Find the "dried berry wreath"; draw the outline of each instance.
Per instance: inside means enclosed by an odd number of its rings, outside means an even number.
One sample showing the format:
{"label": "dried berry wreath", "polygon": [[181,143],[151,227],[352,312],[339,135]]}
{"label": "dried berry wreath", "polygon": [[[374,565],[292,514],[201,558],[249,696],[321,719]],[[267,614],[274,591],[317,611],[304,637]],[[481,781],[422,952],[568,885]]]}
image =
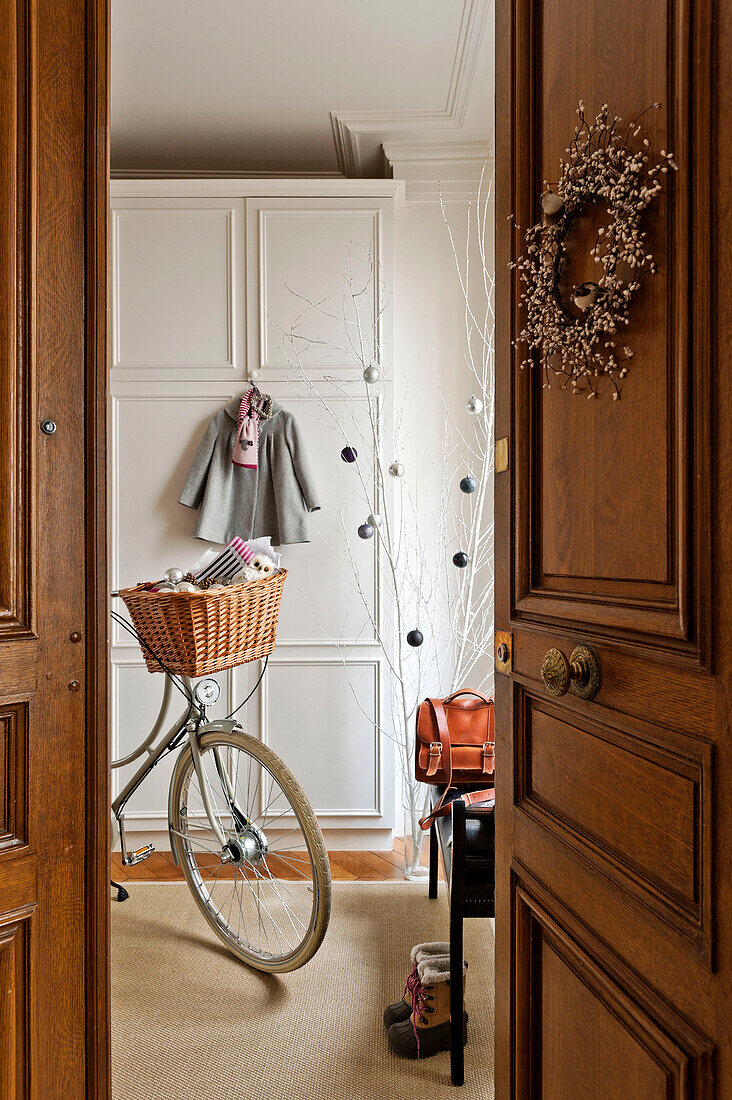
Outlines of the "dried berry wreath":
{"label": "dried berry wreath", "polygon": [[[608,105],[603,105],[593,124],[588,123],[581,101],[574,137],[566,151],[569,157],[560,161],[560,179],[552,188],[547,181],[541,198],[542,221],[525,232],[526,252],[513,264],[526,286],[520,297],[526,312],[526,323],[518,339],[528,345],[529,357],[520,364],[522,368],[533,365],[532,351],[538,351],[546,387],[553,373],[576,393],[585,392],[590,399],[596,396],[595,378],[609,376],[614,388],[613,399],[619,399],[619,382],[626,374],[633,351],[616,338],[628,323],[631,300],[644,275],[656,273],[653,255],[647,250],[646,233],[639,227],[643,213],[661,188],[661,175],[676,167],[671,154],[662,149],[656,164],[646,137],[638,150],[630,147],[630,142],[641,135],[640,116],[623,128],[620,117],[609,118]],[[564,243],[573,220],[590,206],[598,203],[605,203],[610,223],[599,229],[591,255],[602,270],[597,282],[585,282],[573,289],[572,298],[581,315],[572,317],[562,302],[559,283],[564,257]]]}

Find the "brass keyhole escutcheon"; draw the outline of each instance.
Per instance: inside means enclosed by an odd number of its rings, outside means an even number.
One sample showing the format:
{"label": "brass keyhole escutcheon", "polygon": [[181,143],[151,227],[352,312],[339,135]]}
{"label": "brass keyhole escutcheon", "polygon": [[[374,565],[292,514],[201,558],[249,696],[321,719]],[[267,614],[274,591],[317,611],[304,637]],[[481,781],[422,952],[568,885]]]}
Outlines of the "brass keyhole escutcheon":
{"label": "brass keyhole escutcheon", "polygon": [[589,645],[577,645],[568,659],[562,651],[556,648],[549,649],[544,658],[541,669],[541,676],[547,690],[556,697],[564,696],[571,688],[576,695],[584,699],[593,699],[600,687],[600,669],[595,653]]}

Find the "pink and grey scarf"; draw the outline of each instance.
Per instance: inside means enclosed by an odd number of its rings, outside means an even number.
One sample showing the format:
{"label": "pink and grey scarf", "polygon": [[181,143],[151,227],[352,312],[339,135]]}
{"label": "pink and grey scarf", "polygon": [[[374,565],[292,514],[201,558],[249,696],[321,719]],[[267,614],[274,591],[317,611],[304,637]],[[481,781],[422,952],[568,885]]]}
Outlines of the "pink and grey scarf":
{"label": "pink and grey scarf", "polygon": [[237,430],[234,441],[232,459],[233,465],[256,470],[258,463],[259,422],[260,417],[258,408],[253,407],[254,386],[245,393],[240,404],[237,422]]}

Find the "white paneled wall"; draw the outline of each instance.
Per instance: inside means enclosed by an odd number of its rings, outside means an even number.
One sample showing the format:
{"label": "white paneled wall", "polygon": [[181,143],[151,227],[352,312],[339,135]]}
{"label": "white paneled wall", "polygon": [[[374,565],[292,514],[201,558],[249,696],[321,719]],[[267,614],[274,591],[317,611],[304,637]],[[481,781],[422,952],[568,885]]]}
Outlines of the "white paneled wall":
{"label": "white paneled wall", "polygon": [[[170,565],[191,566],[206,545],[191,538],[196,516],[176,501],[202,431],[213,412],[245,389],[249,370],[258,369],[261,388],[292,410],[304,435],[324,508],[312,518],[312,542],[282,550],[290,573],[283,600],[278,643],[260,693],[241,713],[244,727],[270,744],[290,765],[310,797],[332,844],[355,847],[390,846],[394,819],[394,763],[391,743],[379,735],[384,693],[381,657],[345,578],[331,559],[345,556],[340,510],[350,531],[363,521],[362,508],[348,496],[348,468],[338,458],[345,439],[324,426],[313,397],[292,381],[282,350],[282,332],[303,309],[301,296],[341,306],[343,272],[351,262],[357,278],[372,278],[374,295],[391,297],[394,209],[400,186],[390,181],[116,181],[112,183],[113,211],[111,554],[113,589],[158,576]],[[147,673],[135,641],[115,627],[112,649],[113,755],[128,753],[154,720],[163,680]],[[131,840],[151,836],[164,848],[168,768],[163,762],[128,804],[127,824]],[[259,671],[259,664],[219,675],[223,690],[217,711],[224,715],[243,698]],[[375,540],[353,547],[377,621],[381,611]],[[343,358],[326,351],[308,359],[308,372],[319,383],[324,373],[338,375],[346,386],[357,374]],[[388,374],[393,350],[392,312],[386,309],[376,335]],[[309,333],[327,343],[344,343],[334,321],[319,324]],[[369,256],[379,258],[382,286],[368,273]],[[347,640],[345,664],[329,637]]]}
{"label": "white paneled wall", "polygon": [[[237,327],[235,320],[237,242],[234,233],[240,218],[234,208],[189,205],[172,208],[115,210],[114,222],[115,290],[114,367],[138,367],[176,372],[182,367],[203,371],[236,370]],[[165,297],[165,309],[161,311],[161,299]]]}
{"label": "white paneled wall", "polygon": [[[349,272],[356,287],[371,285],[373,317],[379,318],[381,302],[392,290],[372,277],[372,266],[386,273],[392,270],[393,218],[389,215],[386,239],[383,228],[384,207],[370,199],[298,201],[295,208],[289,199],[250,200],[247,204],[247,239],[257,241],[257,247],[249,250],[248,276],[249,336],[249,361],[264,370],[284,368],[281,336],[299,317],[298,332],[319,344],[303,353],[303,364],[325,370],[332,374],[353,374],[353,364],[328,347],[344,345],[344,327],[342,321],[344,273]],[[313,311],[307,313],[307,303],[294,292],[313,285],[313,264],[317,266],[318,296],[311,300],[324,302],[334,316],[327,317]],[[379,322],[373,334],[373,356],[381,346],[382,355],[391,356],[392,341]]]}

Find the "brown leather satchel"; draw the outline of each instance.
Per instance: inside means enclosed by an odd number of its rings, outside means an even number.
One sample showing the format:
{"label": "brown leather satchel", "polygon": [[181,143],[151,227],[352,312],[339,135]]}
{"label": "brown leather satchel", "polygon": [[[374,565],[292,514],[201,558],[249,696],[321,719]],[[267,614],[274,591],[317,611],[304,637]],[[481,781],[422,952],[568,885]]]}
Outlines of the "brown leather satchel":
{"label": "brown leather satchel", "polygon": [[[423,701],[417,709],[415,748],[415,776],[420,782],[448,787],[456,785],[483,784],[494,772],[495,747],[494,702],[480,693],[469,689],[463,689],[442,700],[429,698]],[[434,810],[421,826],[427,829],[435,815]]]}
{"label": "brown leather satchel", "polygon": [[415,772],[417,780],[430,784],[459,784],[480,783],[494,773],[494,703],[481,693],[463,688],[443,700],[427,698],[417,708],[416,723],[416,749]]}

